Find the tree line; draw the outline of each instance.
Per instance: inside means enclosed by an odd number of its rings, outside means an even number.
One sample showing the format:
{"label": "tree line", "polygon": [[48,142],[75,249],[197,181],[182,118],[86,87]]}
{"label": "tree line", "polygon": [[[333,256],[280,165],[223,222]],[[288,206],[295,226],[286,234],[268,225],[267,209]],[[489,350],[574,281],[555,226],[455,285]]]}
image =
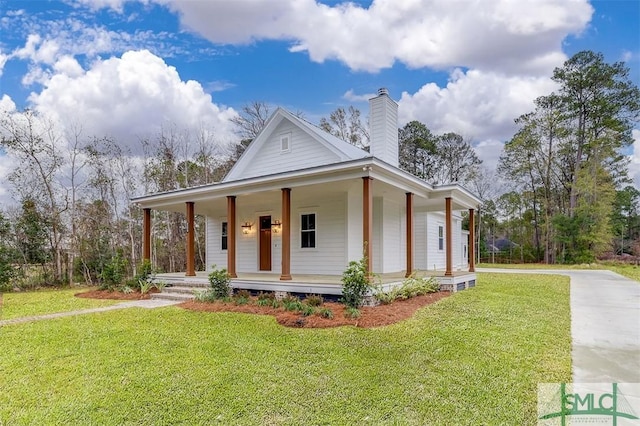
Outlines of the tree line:
{"label": "tree line", "polygon": [[[518,131],[504,146],[497,172],[485,169],[470,141],[453,132],[434,134],[420,121],[411,121],[398,130],[400,168],[432,184],[461,183],[481,197],[477,227],[479,255],[508,255],[510,260],[555,263],[585,262],[609,252],[640,254],[640,192],[630,184],[623,150],[631,144],[631,130],[640,113],[638,88],[631,83],[624,63],[605,64],[601,54],[580,52],[554,71],[553,78],[560,89],[535,101],[535,110],[516,119]],[[141,266],[141,211],[128,200],[140,194],[173,190],[220,181],[263,127],[272,111],[265,102],[254,102],[243,107],[233,120],[241,140],[227,145],[217,143],[215,132],[205,127],[187,130],[165,125],[156,135],[127,145],[108,137],[87,137],[80,126],[62,126],[33,111],[3,114],[0,120],[1,148],[19,162],[7,177],[17,205],[0,209],[0,290],[19,284],[24,287],[77,282],[102,283],[106,270],[132,277]],[[155,269],[168,272],[184,270],[186,223],[181,213],[153,211],[152,263]],[[358,108],[340,108],[321,120],[318,127],[363,149],[369,149],[369,129]],[[196,268],[205,268],[204,220],[196,217]],[[508,243],[498,250],[496,240]],[[500,176],[507,184],[497,184]]]}

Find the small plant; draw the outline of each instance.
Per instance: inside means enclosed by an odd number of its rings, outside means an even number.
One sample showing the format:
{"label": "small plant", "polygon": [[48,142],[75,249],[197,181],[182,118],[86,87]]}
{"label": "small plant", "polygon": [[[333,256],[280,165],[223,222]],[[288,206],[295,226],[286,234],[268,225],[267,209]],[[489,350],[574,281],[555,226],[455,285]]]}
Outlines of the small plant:
{"label": "small plant", "polygon": [[140,293],[143,295],[147,294],[154,284],[150,278],[145,279],[147,280],[140,279],[139,281],[139,285]]}
{"label": "small plant", "polygon": [[251,296],[250,290],[242,289],[242,290],[238,290],[234,297],[233,298],[236,305],[243,305],[248,304]]}
{"label": "small plant", "polygon": [[153,285],[159,292],[162,292],[163,290],[167,285],[167,283],[163,281],[155,281]]}
{"label": "small plant", "polygon": [[271,292],[260,292],[257,296],[257,300],[266,300],[270,301],[275,299],[275,293]]}
{"label": "small plant", "polygon": [[314,314],[316,310],[316,308],[312,306],[305,304],[303,304],[302,307],[301,312],[303,316],[310,316]]}
{"label": "small plant", "polygon": [[270,306],[272,302],[271,300],[267,299],[258,299],[256,302],[257,305],[263,307]]}
{"label": "small plant", "polygon": [[381,304],[388,304],[396,300],[402,300],[439,291],[439,285],[434,277],[426,278],[425,277],[418,278],[414,275],[408,278],[399,286],[393,288],[387,292],[377,291],[374,296]]}
{"label": "small plant", "polygon": [[281,307],[281,302],[278,300],[274,298],[273,298],[270,303],[271,307],[275,309],[277,309]]}
{"label": "small plant", "polygon": [[215,298],[219,299],[223,299],[226,297],[228,297],[231,292],[230,278],[226,269],[216,269],[216,265],[213,265],[212,271],[209,275],[209,280],[212,292]]}
{"label": "small plant", "polygon": [[303,305],[300,301],[298,297],[289,295],[282,299],[282,304],[286,311],[301,311],[303,307]]}
{"label": "small plant", "polygon": [[348,318],[355,319],[359,318],[361,315],[361,313],[359,309],[351,307],[348,307],[345,312],[345,316]]}
{"label": "small plant", "polygon": [[125,294],[130,294],[134,292],[134,288],[133,290],[130,286],[127,285],[125,285],[121,287],[120,286],[119,291]]}
{"label": "small plant", "polygon": [[363,304],[365,296],[371,289],[371,278],[367,271],[367,263],[366,258],[363,258],[359,261],[350,261],[348,267],[343,273],[341,280],[343,284],[342,289],[342,302],[349,307],[357,310]]}
{"label": "small plant", "polygon": [[321,306],[324,302],[324,298],[320,295],[307,295],[305,299],[306,304],[310,306],[316,307]]}
{"label": "small plant", "polygon": [[215,297],[213,297],[213,293],[209,290],[204,290],[206,291],[199,291],[194,294],[194,299],[199,302],[211,302],[215,301]]}
{"label": "small plant", "polygon": [[251,293],[250,291],[245,289],[241,289],[236,292],[236,297],[242,297],[240,298],[250,299],[251,297]]}
{"label": "small plant", "polygon": [[331,309],[327,308],[321,308],[318,313],[319,313],[320,316],[327,319],[331,319],[335,316],[334,315]]}

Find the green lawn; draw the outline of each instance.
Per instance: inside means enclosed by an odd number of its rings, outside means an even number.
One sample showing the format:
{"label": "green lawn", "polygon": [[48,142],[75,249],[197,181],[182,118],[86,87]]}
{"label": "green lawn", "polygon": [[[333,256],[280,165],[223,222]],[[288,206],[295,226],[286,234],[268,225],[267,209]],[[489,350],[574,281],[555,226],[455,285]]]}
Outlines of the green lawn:
{"label": "green lawn", "polygon": [[72,296],[75,294],[87,290],[87,288],[75,289],[56,290],[10,293],[0,293],[1,302],[0,307],[0,320],[3,320],[38,315],[76,310],[106,306],[121,302],[114,300],[102,300],[79,298]]}
{"label": "green lawn", "polygon": [[477,267],[482,268],[528,269],[576,269],[580,270],[591,269],[606,269],[640,282],[640,266],[625,264],[602,262],[604,263],[571,265],[556,265],[534,264],[499,264],[483,263],[477,264]]}
{"label": "green lawn", "polygon": [[0,424],[110,424],[222,424],[227,425],[376,424],[536,424],[536,383],[571,381],[569,279],[560,276],[481,274],[477,288],[463,291],[419,311],[412,319],[391,326],[372,329],[345,327],[330,329],[293,329],[281,327],[270,317],[245,314],[192,312],[173,307],[149,310],[136,308],[0,327]]}

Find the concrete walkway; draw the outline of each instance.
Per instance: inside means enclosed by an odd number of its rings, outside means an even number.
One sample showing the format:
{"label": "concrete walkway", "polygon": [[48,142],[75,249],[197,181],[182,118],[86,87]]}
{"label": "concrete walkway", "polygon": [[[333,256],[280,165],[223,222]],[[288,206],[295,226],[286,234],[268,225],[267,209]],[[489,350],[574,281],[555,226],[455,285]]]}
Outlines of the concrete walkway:
{"label": "concrete walkway", "polygon": [[81,315],[114,310],[138,307],[149,309],[174,305],[182,302],[180,301],[146,299],[148,300],[137,300],[124,302],[109,306],[64,312],[26,317],[4,320],[0,320],[0,327],[5,325],[25,323],[29,322]]}
{"label": "concrete walkway", "polygon": [[477,268],[477,272],[486,272],[566,275],[570,277],[570,294],[573,383],[640,383],[640,283],[607,270],[529,270]]}

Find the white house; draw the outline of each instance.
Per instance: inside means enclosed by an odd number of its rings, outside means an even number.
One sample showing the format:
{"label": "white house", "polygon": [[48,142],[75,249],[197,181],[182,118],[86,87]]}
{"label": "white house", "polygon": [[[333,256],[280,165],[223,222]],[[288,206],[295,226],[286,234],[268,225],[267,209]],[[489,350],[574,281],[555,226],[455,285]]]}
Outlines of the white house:
{"label": "white house", "polygon": [[322,293],[339,293],[339,278],[350,261],[367,257],[369,270],[390,282],[411,274],[417,270],[439,275],[442,283],[460,288],[475,283],[473,259],[473,232],[463,231],[461,211],[468,211],[472,224],[474,210],[481,200],[457,184],[431,185],[398,168],[398,142],[397,105],[383,88],[370,101],[370,153],[341,140],[283,109],[278,108],[226,177],[219,183],[175,191],[147,195],[132,200],[144,209],[144,258],[150,258],[151,209],[186,213],[189,232],[187,236],[187,277],[194,277],[193,222],[194,214],[206,216],[206,264],[227,267],[235,287]]}

